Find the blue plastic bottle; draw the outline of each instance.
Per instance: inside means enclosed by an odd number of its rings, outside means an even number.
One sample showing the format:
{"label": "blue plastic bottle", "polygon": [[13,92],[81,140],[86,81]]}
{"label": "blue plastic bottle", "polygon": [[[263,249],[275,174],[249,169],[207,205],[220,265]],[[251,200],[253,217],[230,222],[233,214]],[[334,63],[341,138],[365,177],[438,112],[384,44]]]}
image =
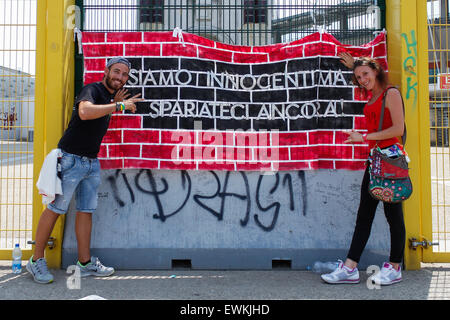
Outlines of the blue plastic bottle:
{"label": "blue plastic bottle", "polygon": [[19,244],[16,244],[15,247],[12,252],[12,259],[13,257],[12,266],[12,272],[16,274],[20,274],[22,271],[22,253]]}

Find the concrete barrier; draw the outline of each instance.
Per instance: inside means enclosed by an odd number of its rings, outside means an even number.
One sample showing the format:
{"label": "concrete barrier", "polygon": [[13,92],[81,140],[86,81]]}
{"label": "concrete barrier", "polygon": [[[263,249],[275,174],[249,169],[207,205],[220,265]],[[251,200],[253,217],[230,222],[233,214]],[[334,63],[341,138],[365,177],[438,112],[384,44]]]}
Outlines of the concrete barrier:
{"label": "concrete barrier", "polygon": [[[253,172],[143,170],[102,170],[102,183],[98,193],[99,197],[98,210],[94,213],[91,246],[93,255],[99,256],[104,263],[120,269],[168,269],[180,266],[195,269],[269,269],[279,267],[303,270],[317,260],[323,261],[345,259],[351,240],[355,223],[363,172],[342,170],[287,171],[272,174]],[[373,264],[379,265],[388,259],[390,244],[389,229],[380,203],[370,238],[360,264],[361,268]],[[72,201],[66,221],[62,257],[63,268],[73,264],[77,257],[76,240],[74,231],[75,217],[74,201]]]}

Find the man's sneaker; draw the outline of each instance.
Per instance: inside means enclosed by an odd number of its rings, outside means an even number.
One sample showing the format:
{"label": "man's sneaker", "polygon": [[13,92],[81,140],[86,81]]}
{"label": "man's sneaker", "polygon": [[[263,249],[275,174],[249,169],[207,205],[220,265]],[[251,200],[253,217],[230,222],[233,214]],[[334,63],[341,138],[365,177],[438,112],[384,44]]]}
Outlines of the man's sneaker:
{"label": "man's sneaker", "polygon": [[390,285],[402,281],[401,267],[397,271],[392,264],[385,262],[383,266],[380,271],[374,275],[370,277],[370,280],[374,283],[380,285]]}
{"label": "man's sneaker", "polygon": [[39,259],[34,262],[33,263],[32,258],[30,258],[26,266],[27,271],[31,274],[36,282],[43,284],[45,284],[53,282],[53,276],[49,271],[46,262],[44,258]]}
{"label": "man's sneaker", "polygon": [[80,268],[80,273],[81,277],[86,277],[92,275],[94,276],[105,277],[112,275],[115,271],[112,267],[105,267],[100,261],[97,257],[91,257],[91,261],[86,265],[84,267],[78,260],[77,264]]}
{"label": "man's sneaker", "polygon": [[326,274],[321,275],[322,280],[330,284],[356,284],[360,282],[359,272],[357,268],[351,269],[345,266],[343,262],[339,260],[340,262],[337,268],[333,272]]}

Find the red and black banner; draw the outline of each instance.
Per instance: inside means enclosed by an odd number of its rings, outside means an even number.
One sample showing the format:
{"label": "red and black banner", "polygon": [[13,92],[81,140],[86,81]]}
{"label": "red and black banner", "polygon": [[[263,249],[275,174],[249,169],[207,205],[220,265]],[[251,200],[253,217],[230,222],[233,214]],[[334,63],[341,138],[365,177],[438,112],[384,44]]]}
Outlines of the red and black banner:
{"label": "red and black banner", "polygon": [[352,71],[340,64],[338,54],[344,50],[355,56],[375,57],[387,71],[385,34],[381,33],[372,42],[359,46],[343,45],[328,33],[315,33],[294,42],[257,47],[228,45],[187,33],[175,38],[171,32],[83,33],[84,71],[85,84],[102,79],[107,60],[116,56],[126,57],[133,65],[126,87],[133,95],[140,92],[145,102],[137,103],[137,113],[113,114],[108,132],[103,141],[99,156],[103,169],[129,168],[215,170],[259,170],[362,169],[368,153],[367,144],[348,145],[343,143],[346,137],[343,131],[354,129],[364,131],[363,105],[367,100],[351,82]]}

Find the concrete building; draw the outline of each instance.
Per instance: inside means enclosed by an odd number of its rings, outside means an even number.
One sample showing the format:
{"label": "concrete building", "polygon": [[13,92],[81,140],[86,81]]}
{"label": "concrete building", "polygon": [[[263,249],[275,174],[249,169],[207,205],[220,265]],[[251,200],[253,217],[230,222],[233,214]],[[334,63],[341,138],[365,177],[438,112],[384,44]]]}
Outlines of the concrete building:
{"label": "concrete building", "polygon": [[34,113],[34,102],[35,80],[34,76],[24,72],[0,66],[0,140],[33,141]]}

